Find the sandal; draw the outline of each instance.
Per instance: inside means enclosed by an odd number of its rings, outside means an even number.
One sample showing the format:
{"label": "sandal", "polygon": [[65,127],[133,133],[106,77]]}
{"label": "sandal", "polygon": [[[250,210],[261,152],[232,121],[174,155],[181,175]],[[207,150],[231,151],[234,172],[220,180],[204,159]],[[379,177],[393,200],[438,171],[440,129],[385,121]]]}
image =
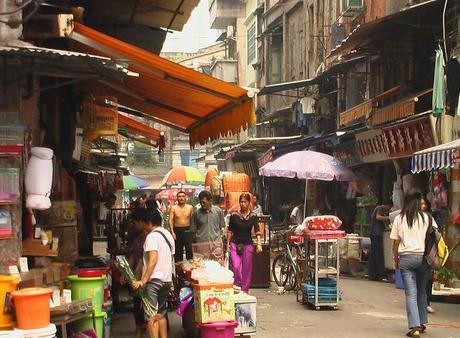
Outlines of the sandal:
{"label": "sandal", "polygon": [[421,324],[420,331],[420,333],[424,333],[426,331],[427,327],[425,324]]}
{"label": "sandal", "polygon": [[420,335],[421,329],[418,327],[413,327],[415,328],[411,328],[411,330],[405,335],[408,337],[420,337]]}

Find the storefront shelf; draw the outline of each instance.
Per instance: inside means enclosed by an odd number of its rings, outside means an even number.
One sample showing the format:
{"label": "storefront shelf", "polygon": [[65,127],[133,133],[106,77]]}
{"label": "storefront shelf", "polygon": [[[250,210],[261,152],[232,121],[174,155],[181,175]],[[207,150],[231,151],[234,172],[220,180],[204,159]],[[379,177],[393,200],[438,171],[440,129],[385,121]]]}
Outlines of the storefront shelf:
{"label": "storefront shelf", "polygon": [[32,239],[28,239],[23,241],[22,246],[23,244],[23,253],[22,251],[23,256],[39,256],[54,257],[58,256],[58,252],[52,250],[47,246],[42,245],[41,241],[39,240]]}

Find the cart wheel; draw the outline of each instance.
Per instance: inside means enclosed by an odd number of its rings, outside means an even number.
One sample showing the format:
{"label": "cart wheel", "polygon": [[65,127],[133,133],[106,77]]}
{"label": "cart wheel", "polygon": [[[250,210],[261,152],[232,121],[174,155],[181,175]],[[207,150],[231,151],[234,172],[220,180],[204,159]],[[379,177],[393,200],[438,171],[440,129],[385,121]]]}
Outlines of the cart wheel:
{"label": "cart wheel", "polygon": [[296,301],[303,304],[304,299],[303,295],[303,291],[300,289],[299,288],[296,292]]}
{"label": "cart wheel", "polygon": [[320,307],[318,306],[315,307],[316,310],[320,310]]}
{"label": "cart wheel", "polygon": [[334,306],[333,308],[334,310],[338,310],[338,306]]}

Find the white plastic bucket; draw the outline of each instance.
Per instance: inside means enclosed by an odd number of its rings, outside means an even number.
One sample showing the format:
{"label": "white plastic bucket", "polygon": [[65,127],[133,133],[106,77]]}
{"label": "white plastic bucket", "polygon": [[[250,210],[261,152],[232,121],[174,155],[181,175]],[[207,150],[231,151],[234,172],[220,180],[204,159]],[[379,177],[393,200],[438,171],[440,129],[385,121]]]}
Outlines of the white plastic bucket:
{"label": "white plastic bucket", "polygon": [[47,327],[38,329],[28,330],[23,330],[15,329],[15,332],[22,334],[22,335],[18,337],[29,338],[55,338],[57,330],[55,324],[51,324]]}
{"label": "white plastic bucket", "polygon": [[5,331],[1,330],[3,331],[0,331],[0,338],[24,338],[24,336],[20,333],[16,331],[10,331],[12,330]]}

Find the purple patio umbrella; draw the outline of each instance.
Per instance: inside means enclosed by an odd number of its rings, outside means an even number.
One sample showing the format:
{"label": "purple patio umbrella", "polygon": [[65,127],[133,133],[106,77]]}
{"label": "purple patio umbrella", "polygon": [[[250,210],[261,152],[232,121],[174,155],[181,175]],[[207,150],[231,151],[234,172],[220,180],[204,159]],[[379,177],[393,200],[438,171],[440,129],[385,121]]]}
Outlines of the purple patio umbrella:
{"label": "purple patio umbrella", "polygon": [[341,181],[351,181],[356,180],[356,175],[342,163],[330,155],[318,152],[305,150],[301,151],[292,152],[282,156],[273,161],[266,164],[259,169],[260,175],[272,177],[297,178],[306,180],[304,211],[304,217],[306,213],[306,207],[307,185],[308,180],[319,180],[330,181],[334,180]]}

